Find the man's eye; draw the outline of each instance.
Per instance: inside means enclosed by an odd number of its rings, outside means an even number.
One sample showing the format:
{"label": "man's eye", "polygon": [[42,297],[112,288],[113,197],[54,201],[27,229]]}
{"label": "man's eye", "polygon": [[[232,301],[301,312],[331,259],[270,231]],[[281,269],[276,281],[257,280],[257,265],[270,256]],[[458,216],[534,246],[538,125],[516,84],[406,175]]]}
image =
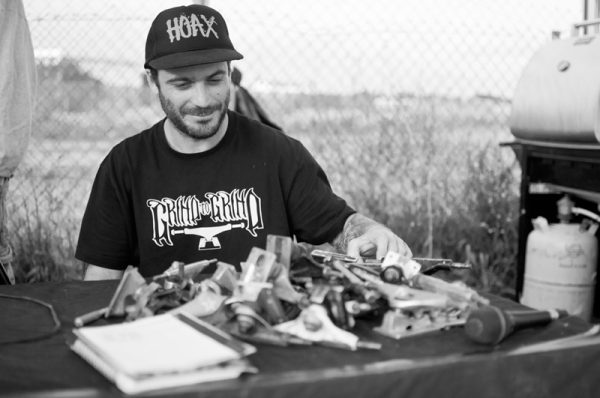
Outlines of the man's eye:
{"label": "man's eye", "polygon": [[190,86],[190,82],[188,81],[173,81],[169,83],[176,88],[186,88]]}

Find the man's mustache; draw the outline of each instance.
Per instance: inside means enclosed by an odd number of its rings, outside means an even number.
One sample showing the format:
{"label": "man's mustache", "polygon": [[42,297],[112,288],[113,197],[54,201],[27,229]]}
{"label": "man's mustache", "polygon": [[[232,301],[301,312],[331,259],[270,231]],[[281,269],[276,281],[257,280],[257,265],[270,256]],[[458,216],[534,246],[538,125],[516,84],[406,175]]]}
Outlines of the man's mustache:
{"label": "man's mustache", "polygon": [[221,104],[216,104],[211,106],[205,107],[194,107],[186,108],[182,109],[183,113],[186,114],[194,116],[206,116],[216,111],[220,111],[222,108]]}

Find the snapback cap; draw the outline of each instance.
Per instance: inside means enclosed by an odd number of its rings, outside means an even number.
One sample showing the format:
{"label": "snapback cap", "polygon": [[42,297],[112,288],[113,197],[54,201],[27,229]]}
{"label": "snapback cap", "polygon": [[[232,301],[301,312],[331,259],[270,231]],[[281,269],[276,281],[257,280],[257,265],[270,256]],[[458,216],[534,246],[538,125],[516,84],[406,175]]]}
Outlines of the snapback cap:
{"label": "snapback cap", "polygon": [[166,69],[242,59],[243,55],[236,51],[231,42],[225,21],[221,14],[208,6],[193,4],[193,5],[170,8],[159,13],[152,23],[146,42],[144,68]]}

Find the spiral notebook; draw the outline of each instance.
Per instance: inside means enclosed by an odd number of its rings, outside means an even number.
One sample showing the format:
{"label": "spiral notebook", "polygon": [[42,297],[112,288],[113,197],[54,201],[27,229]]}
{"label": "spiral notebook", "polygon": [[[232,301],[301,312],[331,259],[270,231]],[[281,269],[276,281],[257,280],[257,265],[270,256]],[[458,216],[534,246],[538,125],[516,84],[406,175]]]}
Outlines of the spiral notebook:
{"label": "spiral notebook", "polygon": [[134,394],[212,381],[235,378],[244,373],[256,371],[245,358],[257,350],[252,346],[237,340],[211,325],[185,313],[159,315],[130,322],[106,326],[86,327],[72,330],[76,338],[70,348],[79,355],[115,384],[120,390],[128,394]]}

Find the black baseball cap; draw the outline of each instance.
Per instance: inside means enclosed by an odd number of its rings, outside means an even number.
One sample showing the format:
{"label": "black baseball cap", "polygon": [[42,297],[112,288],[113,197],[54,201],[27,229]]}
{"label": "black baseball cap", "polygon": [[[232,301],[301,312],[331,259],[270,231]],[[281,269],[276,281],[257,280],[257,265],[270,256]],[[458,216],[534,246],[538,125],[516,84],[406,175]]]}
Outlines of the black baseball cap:
{"label": "black baseball cap", "polygon": [[153,21],[147,37],[145,52],[145,68],[166,69],[242,59],[243,55],[236,51],[231,42],[225,20],[219,12],[207,6],[196,4],[176,7],[161,11]]}

